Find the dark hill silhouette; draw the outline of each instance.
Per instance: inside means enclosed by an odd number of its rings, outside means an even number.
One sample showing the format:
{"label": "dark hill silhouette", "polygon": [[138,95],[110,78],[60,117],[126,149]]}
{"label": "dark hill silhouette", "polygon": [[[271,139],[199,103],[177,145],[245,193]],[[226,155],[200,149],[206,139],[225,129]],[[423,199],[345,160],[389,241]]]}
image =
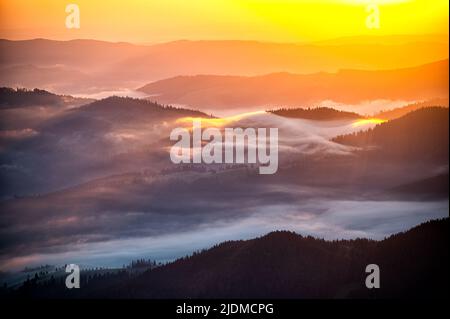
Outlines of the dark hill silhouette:
{"label": "dark hill silhouette", "polygon": [[[364,239],[330,242],[285,232],[275,232],[256,240],[226,243],[201,254],[144,274],[135,284],[142,295],[151,297],[153,293],[143,287],[169,287],[168,292],[160,291],[155,294],[184,297],[204,297],[311,298],[346,296],[360,297],[365,296],[402,297],[431,294],[439,295],[446,290],[444,265],[448,265],[447,239],[448,235],[448,220],[439,222],[432,222],[380,242],[369,241]],[[365,266],[370,263],[377,263],[383,272],[383,290],[376,292],[370,292],[364,287]],[[413,291],[408,291],[405,287],[412,287],[418,282],[422,283]],[[408,269],[404,269],[401,265],[408,265]],[[438,271],[432,274],[430,270]]]}
{"label": "dark hill silhouette", "polygon": [[337,110],[332,108],[324,107],[319,107],[317,108],[282,108],[274,110],[268,111],[274,114],[285,117],[294,118],[299,118],[313,120],[319,120],[323,121],[330,120],[348,120],[364,118],[364,117],[356,113]]}
{"label": "dark hill silhouette", "polygon": [[[10,195],[41,193],[86,182],[91,179],[140,170],[144,167],[156,169],[171,162],[164,149],[170,142],[168,138],[174,121],[182,117],[208,117],[208,115],[197,111],[161,105],[150,101],[120,97],[111,97],[73,108],[53,107],[57,112],[41,111],[45,113],[41,120],[32,122],[28,118],[36,118],[42,107],[29,107],[18,115],[17,109],[2,110],[2,126],[10,125],[8,119],[18,126],[9,129],[29,128],[38,133],[22,139],[2,139],[3,147],[9,146],[2,154],[2,161],[28,166],[31,171],[41,173],[25,175],[18,171],[3,171],[1,193],[6,191]],[[52,179],[40,179],[39,174],[50,174]]]}
{"label": "dark hill silhouette", "polygon": [[447,173],[434,176],[398,186],[393,188],[389,190],[389,195],[394,195],[397,199],[403,197],[404,199],[413,200],[436,199],[441,199],[448,198],[449,190],[449,176],[448,171]]}
{"label": "dark hill silhouette", "polygon": [[113,96],[82,106],[75,112],[88,112],[94,114],[103,114],[120,112],[118,113],[142,113],[139,115],[145,116],[146,114],[165,113],[177,113],[177,116],[206,116],[206,114],[199,111],[188,109],[175,107],[168,105],[162,105],[148,100],[126,97]]}
{"label": "dark hill silhouette", "polygon": [[386,120],[392,120],[403,116],[411,112],[422,108],[435,106],[444,107],[449,107],[449,102],[448,98],[443,98],[441,99],[433,99],[421,102],[411,104],[401,107],[390,110],[382,111],[374,115],[374,117]]}
{"label": "dark hill silhouette", "polygon": [[164,120],[175,119],[181,117],[209,117],[206,114],[198,111],[162,105],[151,101],[126,97],[113,96],[84,105],[78,108],[69,110],[62,115],[47,122],[42,129],[45,131],[67,131],[70,135],[72,130],[77,130],[83,133],[99,130],[101,131],[119,127],[126,127],[135,128],[139,125],[146,125],[150,123],[157,123]]}
{"label": "dark hill silhouette", "polygon": [[[404,233],[399,233],[381,241],[375,241],[366,239],[327,241],[283,231],[274,232],[260,238],[250,240],[225,242],[210,249],[176,261],[166,265],[152,269],[137,277],[132,278],[124,272],[113,274],[104,278],[98,278],[77,291],[68,291],[62,282],[50,282],[38,284],[32,280],[16,291],[9,294],[14,297],[107,298],[218,298],[226,297],[241,298],[448,298],[448,263],[449,259],[448,240],[449,220],[447,219],[427,222]],[[365,287],[365,266],[372,263],[379,265],[381,274],[381,288],[370,290]]]}
{"label": "dark hill silhouette", "polygon": [[76,98],[69,96],[63,96],[54,94],[44,90],[36,89],[30,90],[22,88],[13,89],[13,88],[2,87],[0,90],[0,109],[15,108],[31,106],[63,106],[69,104],[81,104],[90,102],[90,99],[84,99]]}
{"label": "dark hill silhouette", "polygon": [[332,141],[342,144],[361,147],[368,151],[373,150],[373,156],[377,156],[393,158],[404,160],[409,162],[414,161],[434,161],[442,163],[448,163],[449,153],[449,108],[433,107],[419,109],[400,118],[377,125],[375,128],[347,135],[339,136]]}

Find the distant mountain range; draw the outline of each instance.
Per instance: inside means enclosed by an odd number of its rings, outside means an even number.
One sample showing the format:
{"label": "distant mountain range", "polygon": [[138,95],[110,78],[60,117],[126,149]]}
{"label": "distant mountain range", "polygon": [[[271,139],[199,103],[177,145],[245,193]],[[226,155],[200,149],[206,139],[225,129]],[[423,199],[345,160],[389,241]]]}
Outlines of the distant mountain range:
{"label": "distant mountain range", "polygon": [[48,89],[60,93],[88,93],[94,90],[116,90],[123,87],[134,88],[149,82],[181,75],[209,74],[216,75],[259,75],[282,71],[300,74],[322,72],[336,72],[342,69],[376,70],[383,69],[407,68],[448,58],[448,39],[444,36],[434,35],[416,36],[401,35],[381,37],[372,36],[345,38],[320,42],[300,44],[288,43],[268,43],[252,41],[180,41],[150,45],[135,45],[127,43],[114,43],[91,40],[58,41],[39,39],[18,41],[0,40],[0,86],[23,86],[29,88],[38,87]]}
{"label": "distant mountain range", "polygon": [[279,73],[253,77],[233,76],[200,75],[194,76],[180,76],[151,83],[138,90],[154,96],[163,103],[171,103],[213,109],[224,109],[232,107],[259,106],[268,107],[275,105],[282,105],[288,107],[294,107],[300,105],[309,105],[331,100],[339,103],[356,104],[365,101],[382,99],[391,100],[421,100],[439,97],[448,98],[449,75],[448,70],[448,59],[437,62],[410,68],[376,71],[354,70],[342,70],[335,73],[317,73],[305,75],[286,73]]}
{"label": "distant mountain range", "polygon": [[[166,265],[151,269],[138,276],[130,276],[127,271],[114,272],[82,281],[83,289],[66,290],[62,279],[57,280],[53,279],[39,282],[39,277],[31,279],[16,291],[2,290],[3,295],[10,298],[19,297],[48,298],[371,298],[445,298],[449,296],[448,280],[449,254],[448,250],[449,218],[425,223],[406,232],[394,235],[381,241],[374,241],[365,239],[329,241],[299,235],[291,232],[277,231],[262,237],[250,240],[225,242],[212,248],[175,261]],[[368,289],[365,285],[366,274],[365,269],[368,264],[377,264],[380,269],[380,289]]]}

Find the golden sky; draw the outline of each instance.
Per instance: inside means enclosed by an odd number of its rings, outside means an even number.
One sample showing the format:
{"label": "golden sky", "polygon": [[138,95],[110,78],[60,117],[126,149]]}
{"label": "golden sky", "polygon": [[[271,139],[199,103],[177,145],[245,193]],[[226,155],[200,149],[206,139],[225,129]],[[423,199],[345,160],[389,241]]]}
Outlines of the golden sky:
{"label": "golden sky", "polygon": [[[124,0],[0,0],[0,38],[16,39],[45,38],[66,40],[67,39],[82,38],[143,43],[150,43],[186,39],[224,39],[293,42],[314,41],[347,36],[370,34],[380,35],[397,34],[428,34],[433,33],[448,34],[449,0]],[[80,9],[81,29],[66,29],[65,24],[66,15],[65,6],[71,3],[77,4]],[[379,29],[369,29],[366,25],[367,14],[366,9],[368,3],[376,3],[379,9],[380,25]]]}

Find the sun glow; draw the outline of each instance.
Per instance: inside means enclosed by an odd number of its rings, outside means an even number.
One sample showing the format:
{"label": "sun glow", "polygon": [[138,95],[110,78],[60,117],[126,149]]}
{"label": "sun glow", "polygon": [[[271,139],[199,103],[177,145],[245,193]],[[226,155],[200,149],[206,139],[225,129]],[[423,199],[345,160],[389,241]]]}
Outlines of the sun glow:
{"label": "sun glow", "polygon": [[210,127],[222,127],[228,124],[239,121],[245,118],[256,115],[265,114],[265,111],[255,111],[251,112],[248,112],[235,115],[226,117],[218,118],[191,117],[185,117],[177,119],[176,122],[178,124],[183,124],[192,125],[192,122],[196,120],[201,120],[201,122]]}
{"label": "sun glow", "polygon": [[[81,28],[77,30],[69,30],[65,28],[65,6],[70,2],[61,0],[0,0],[0,37],[12,39],[47,38],[64,40],[78,38],[87,38],[114,41],[121,41],[145,43],[162,42],[182,39],[251,40],[274,42],[295,42],[320,41],[344,36],[408,34],[448,34],[448,0],[282,0],[193,0],[189,1],[181,0],[130,0],[126,1],[118,0],[101,1],[77,0],[81,15]],[[366,7],[369,3],[379,6],[381,28],[369,30],[366,26]]]}
{"label": "sun glow", "polygon": [[371,124],[381,124],[387,122],[387,120],[376,118],[370,118],[366,119],[362,119],[355,121],[352,125],[353,127],[357,127],[366,125]]}

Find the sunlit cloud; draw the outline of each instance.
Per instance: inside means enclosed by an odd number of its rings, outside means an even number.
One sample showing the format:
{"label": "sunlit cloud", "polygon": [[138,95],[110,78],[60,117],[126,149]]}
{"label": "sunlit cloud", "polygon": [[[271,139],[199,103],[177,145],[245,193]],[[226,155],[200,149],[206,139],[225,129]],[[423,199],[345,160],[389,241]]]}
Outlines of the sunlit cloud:
{"label": "sunlit cloud", "polygon": [[206,126],[213,127],[222,127],[226,125],[239,121],[252,116],[264,114],[267,112],[263,111],[254,111],[252,112],[247,112],[231,116],[224,117],[218,118],[212,118],[190,117],[184,117],[176,120],[176,123],[192,125],[193,121],[200,120],[202,124]]}

